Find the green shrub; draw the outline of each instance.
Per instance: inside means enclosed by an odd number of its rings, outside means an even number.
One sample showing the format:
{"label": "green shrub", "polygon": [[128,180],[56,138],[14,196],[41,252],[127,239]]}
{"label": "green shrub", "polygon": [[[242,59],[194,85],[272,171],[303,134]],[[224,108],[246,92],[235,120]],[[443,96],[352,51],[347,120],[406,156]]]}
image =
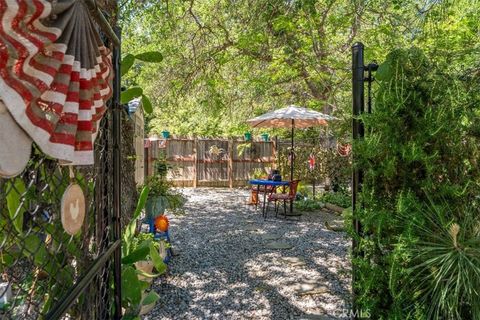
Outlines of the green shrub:
{"label": "green shrub", "polygon": [[365,138],[354,144],[355,166],[364,171],[363,188],[355,215],[363,226],[362,237],[357,239],[359,243],[356,257],[353,261],[358,308],[368,310],[377,319],[480,319],[479,270],[479,210],[478,192],[480,184],[478,119],[480,115],[479,77],[447,73],[447,67],[432,63],[421,50],[413,48],[396,50],[389,54],[377,73],[378,86],[373,113],[362,116],[365,126]]}
{"label": "green shrub", "polygon": [[[333,187],[338,191],[343,191],[347,189],[350,181],[351,171],[351,158],[340,156],[335,148],[327,148],[320,146],[310,146],[312,147],[295,146],[294,178],[301,180],[304,184],[310,184],[314,182],[318,183],[330,179]],[[289,179],[290,175],[290,164],[288,160],[289,154],[289,149],[283,148],[278,150],[277,167],[280,171],[283,179]],[[316,162],[314,170],[310,170],[308,164],[308,159],[311,154],[315,155]]]}
{"label": "green shrub", "polygon": [[351,206],[351,195],[347,193],[343,192],[326,192],[321,196],[320,200],[325,203],[328,203],[336,205],[345,208],[347,208]]}
{"label": "green shrub", "polygon": [[318,200],[315,200],[307,198],[302,200],[296,201],[294,202],[295,206],[295,210],[296,209],[300,211],[310,212],[318,210],[323,208],[325,204]]}

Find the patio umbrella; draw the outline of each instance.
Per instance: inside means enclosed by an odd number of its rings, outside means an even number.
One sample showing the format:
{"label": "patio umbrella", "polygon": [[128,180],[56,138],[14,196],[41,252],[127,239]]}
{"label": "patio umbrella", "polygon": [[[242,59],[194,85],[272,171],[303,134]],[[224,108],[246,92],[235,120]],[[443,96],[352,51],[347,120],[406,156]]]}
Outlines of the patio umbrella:
{"label": "patio umbrella", "polygon": [[313,110],[292,105],[281,109],[272,111],[247,121],[252,127],[288,128],[291,128],[291,150],[290,154],[291,164],[291,174],[290,179],[293,180],[294,156],[293,152],[294,144],[294,128],[304,128],[325,125],[327,125],[327,121],[333,120],[337,118]]}
{"label": "patio umbrella", "polygon": [[[0,21],[2,25],[0,29],[0,97],[15,122],[39,147],[46,154],[67,163],[80,165],[93,163],[93,148],[100,121],[106,109],[106,102],[112,94],[111,80],[113,76],[110,52],[103,44],[89,11],[84,1],[74,0],[60,0],[54,1],[36,0],[30,1],[0,0]],[[1,150],[4,143],[0,142]]]}

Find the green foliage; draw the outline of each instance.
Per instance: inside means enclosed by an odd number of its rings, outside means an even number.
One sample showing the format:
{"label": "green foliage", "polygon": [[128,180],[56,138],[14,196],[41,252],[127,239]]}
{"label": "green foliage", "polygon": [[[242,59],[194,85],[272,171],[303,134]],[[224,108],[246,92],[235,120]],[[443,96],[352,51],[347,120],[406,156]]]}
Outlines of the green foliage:
{"label": "green foliage", "polygon": [[324,207],[324,203],[318,199],[314,199],[307,198],[298,201],[294,201],[295,209],[302,211],[310,212],[319,210],[323,208]]}
{"label": "green foliage", "polygon": [[[480,319],[480,307],[478,303],[480,299],[480,250],[480,211],[478,207],[474,209],[468,204],[453,208],[447,203],[431,204],[420,207],[413,207],[412,211],[418,215],[422,215],[423,221],[414,221],[410,223],[412,233],[418,240],[411,247],[411,261],[408,270],[410,289],[399,288],[399,295],[408,296],[413,291],[423,306],[428,318],[433,319],[445,318],[452,319]],[[460,213],[461,217],[456,217]],[[410,219],[406,215],[405,219]]]}
{"label": "green foliage", "polygon": [[147,295],[144,299],[143,298],[142,305],[148,305],[154,303],[159,300],[160,297],[156,292],[152,291],[147,294]]}
{"label": "green foliage", "polygon": [[127,307],[140,305],[141,301],[142,290],[147,283],[139,280],[135,269],[133,266],[125,266],[122,271],[122,300],[124,300],[123,306]]}
{"label": "green foliage", "polygon": [[320,198],[321,202],[333,204],[343,208],[347,208],[351,206],[351,195],[348,193],[337,191],[339,192],[325,192]]}
{"label": "green foliage", "polygon": [[142,245],[144,246],[139,246],[139,248],[133,249],[131,253],[126,256],[122,258],[122,263],[125,264],[132,264],[139,261],[144,260],[146,260],[147,255],[150,253],[150,247],[146,245]]}
{"label": "green foliage", "polygon": [[143,89],[139,87],[132,87],[122,92],[121,93],[121,103],[124,104],[125,104],[134,99],[143,95]]}
{"label": "green foliage", "polygon": [[254,168],[251,173],[252,178],[255,179],[260,179],[268,176],[268,174],[264,169],[260,168]]}
{"label": "green foliage", "polygon": [[163,60],[163,56],[160,52],[156,51],[148,51],[150,52],[146,52],[135,55],[135,58],[142,61],[147,62],[159,63],[160,62]]}
{"label": "green foliage", "polygon": [[[127,226],[123,234],[122,249],[122,307],[126,309],[125,318],[135,319],[138,315],[142,306],[153,303],[159,299],[159,295],[152,291],[143,297],[144,292],[149,286],[148,282],[140,279],[139,277],[150,278],[160,276],[166,272],[167,267],[159,253],[159,242],[154,239],[154,235],[150,233],[141,233],[135,234],[137,222],[140,213],[144,208],[149,192],[149,187],[144,187],[141,193],[135,212],[131,221]],[[134,264],[141,261],[151,261],[156,271],[156,274],[150,274],[136,268]]]}
{"label": "green foliage", "polygon": [[183,210],[182,209],[186,201],[186,200],[182,194],[172,188],[172,184],[167,178],[168,167],[164,157],[160,157],[154,164],[155,171],[153,176],[150,176],[145,179],[145,186],[149,188],[149,195],[146,207],[147,209],[147,215],[152,216],[157,216],[164,213],[165,209],[169,209],[173,214],[182,214]]}
{"label": "green foliage", "polygon": [[240,157],[244,155],[247,151],[251,151],[253,146],[252,142],[245,142],[247,143],[242,143],[237,145],[237,152]]}
{"label": "green foliage", "polygon": [[[68,170],[58,165],[55,161],[42,158],[42,161],[37,161],[39,151],[34,147],[33,159],[29,162],[27,173],[11,179],[0,179],[0,239],[3,248],[0,261],[0,272],[6,275],[14,275],[15,281],[10,281],[14,295],[14,300],[10,306],[3,306],[7,310],[12,307],[33,302],[42,313],[46,314],[58,299],[66,294],[68,289],[72,287],[80,275],[84,273],[98,252],[93,240],[94,228],[83,228],[79,234],[72,236],[65,232],[60,220],[60,202],[66,188],[72,180],[69,176]],[[86,178],[79,170],[74,178],[84,191],[87,199],[93,194],[93,180]],[[73,317],[78,317],[82,311],[83,302],[70,307],[69,314]],[[87,209],[85,224],[92,216],[92,212]],[[49,275],[44,278],[39,277],[44,273]]]}
{"label": "green foliage", "polygon": [[146,95],[142,94],[142,104],[144,109],[147,114],[149,114],[153,112],[153,108],[150,100]]}
{"label": "green foliage", "polygon": [[122,254],[124,257],[130,254],[131,250],[131,245],[134,239],[136,232],[137,224],[137,220],[145,206],[149,195],[149,191],[150,191],[148,186],[144,186],[140,192],[140,196],[137,203],[137,206],[131,220],[125,228],[122,234],[123,234]]}
{"label": "green foliage", "polygon": [[[157,63],[161,62],[163,60],[163,56],[160,52],[156,51],[148,51],[134,55],[130,53],[124,56],[121,62],[121,77],[128,75],[127,74],[134,64],[136,59],[144,62]],[[153,113],[153,108],[150,100],[143,92],[143,87],[133,86],[126,90],[121,93],[121,103],[125,104],[135,98],[140,97],[142,98],[142,104],[144,111],[148,114]]]}
{"label": "green foliage", "polygon": [[165,178],[163,178],[159,175],[152,175],[154,176],[150,176],[145,179],[145,186],[149,188],[149,192],[150,198],[153,198],[163,196],[167,196],[169,191],[172,186],[171,182],[170,182]]}
{"label": "green foliage", "polygon": [[23,180],[20,178],[14,178],[13,183],[9,181],[6,184],[6,198],[9,215],[14,227],[19,234],[23,234],[23,223],[24,219],[25,207],[24,203],[22,203],[21,198],[25,193],[26,189]]}
{"label": "green foliage", "polygon": [[[190,1],[174,0],[167,2],[148,0],[143,1],[127,0],[121,5],[123,50],[132,54],[161,49],[165,59],[160,64],[142,65],[124,78],[127,84],[141,86],[152,101],[155,113],[149,118],[149,127],[159,132],[165,128],[176,134],[219,135],[242,135],[248,127],[245,120],[270,110],[294,103],[336,115],[342,119],[339,130],[345,134],[350,127],[351,103],[350,47],[358,40],[366,45],[366,62],[383,60],[388,52],[396,48],[414,44],[433,56],[440,62],[451,62],[446,66],[448,70],[476,68],[480,41],[478,35],[478,0],[437,1],[421,1],[415,0],[393,1],[304,0],[294,1],[261,0],[253,1]],[[273,129],[269,132],[286,138],[289,130]],[[317,136],[321,129],[313,129]]]}
{"label": "green foliage", "polygon": [[356,278],[357,301],[360,309],[367,309],[379,319],[475,319],[479,317],[478,305],[479,293],[477,288],[480,280],[478,242],[479,211],[478,190],[480,185],[479,156],[479,135],[475,133],[477,125],[473,119],[478,119],[479,92],[480,82],[477,74],[449,70],[449,65],[434,61],[420,49],[414,47],[410,49],[398,49],[391,52],[379,69],[378,84],[373,113],[362,116],[366,133],[365,138],[354,145],[355,165],[364,171],[363,191],[360,196],[361,205],[355,214],[363,226],[363,237],[352,234],[359,242],[358,252],[362,254],[353,261]]}
{"label": "green foliage", "polygon": [[131,54],[127,54],[121,61],[121,76],[124,76],[130,69],[133,65],[135,61],[135,56]]}
{"label": "green foliage", "polygon": [[[313,145],[309,147],[295,147],[294,177],[299,179],[304,183],[320,182],[330,180],[332,184],[337,185],[336,189],[343,190],[347,189],[351,174],[351,161],[350,157],[344,157],[340,156],[336,149],[323,147],[321,146]],[[284,148],[279,150],[277,160],[277,166],[281,173],[282,177],[290,177],[290,163],[289,158],[290,148]],[[315,156],[316,161],[314,170],[309,169],[308,159],[311,154]]]}

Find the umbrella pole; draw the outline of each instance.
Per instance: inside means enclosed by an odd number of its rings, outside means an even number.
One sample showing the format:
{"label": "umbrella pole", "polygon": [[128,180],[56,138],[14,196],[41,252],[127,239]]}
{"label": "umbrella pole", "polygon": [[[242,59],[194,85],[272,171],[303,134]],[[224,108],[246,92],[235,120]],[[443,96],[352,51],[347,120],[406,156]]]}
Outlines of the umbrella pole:
{"label": "umbrella pole", "polygon": [[291,165],[290,180],[293,181],[294,169],[294,132],[294,121],[292,118],[291,140],[291,149],[290,153],[291,161]]}
{"label": "umbrella pole", "polygon": [[[293,181],[294,171],[294,126],[294,119],[292,119],[291,139],[291,154],[290,152],[291,160],[291,168],[290,177],[290,181]],[[293,199],[290,203],[290,213],[293,213]]]}

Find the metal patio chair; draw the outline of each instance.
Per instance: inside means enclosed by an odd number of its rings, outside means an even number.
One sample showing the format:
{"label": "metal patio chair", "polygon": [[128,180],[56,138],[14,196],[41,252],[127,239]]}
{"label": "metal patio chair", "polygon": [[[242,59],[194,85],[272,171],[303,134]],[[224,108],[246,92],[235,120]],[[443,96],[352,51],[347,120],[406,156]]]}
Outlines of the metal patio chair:
{"label": "metal patio chair", "polygon": [[275,210],[275,217],[279,216],[278,215],[279,207],[281,202],[283,201],[284,215],[285,219],[287,216],[287,202],[292,203],[296,198],[297,190],[300,180],[294,180],[290,181],[288,186],[284,193],[270,193],[268,196],[267,208],[266,212],[268,211],[268,207],[270,202],[274,202]]}

